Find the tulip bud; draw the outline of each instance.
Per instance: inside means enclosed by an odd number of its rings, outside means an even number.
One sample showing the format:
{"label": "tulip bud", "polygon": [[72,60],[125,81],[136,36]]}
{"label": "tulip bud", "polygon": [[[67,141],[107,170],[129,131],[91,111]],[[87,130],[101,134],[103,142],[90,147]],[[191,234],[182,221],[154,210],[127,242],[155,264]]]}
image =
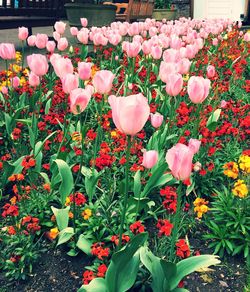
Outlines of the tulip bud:
{"label": "tulip bud", "polygon": [[149,150],[151,151],[146,151],[143,153],[143,157],[142,166],[143,166],[148,169],[149,169],[155,166],[158,161],[158,152],[154,150]]}
{"label": "tulip bud", "polygon": [[154,128],[158,128],[160,127],[162,123],[164,118],[163,115],[162,115],[158,113],[154,113],[156,114],[151,113],[150,116],[151,123]]}

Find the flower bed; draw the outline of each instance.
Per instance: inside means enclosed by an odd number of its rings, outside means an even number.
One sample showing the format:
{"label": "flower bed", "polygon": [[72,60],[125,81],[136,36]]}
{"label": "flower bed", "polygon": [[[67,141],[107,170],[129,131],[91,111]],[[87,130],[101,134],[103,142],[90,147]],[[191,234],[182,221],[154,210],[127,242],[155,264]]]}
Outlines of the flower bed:
{"label": "flower bed", "polygon": [[[27,57],[28,68],[24,68],[24,53],[17,53],[12,44],[0,44],[0,57],[6,61],[6,70],[1,72],[0,95],[0,177],[2,215],[0,237],[0,267],[10,280],[26,279],[27,275],[32,274],[32,267],[44,251],[44,246],[63,245],[66,254],[75,258],[85,254],[89,266],[82,266],[82,286],[79,291],[174,291],[183,285],[182,280],[190,273],[219,263],[218,257],[211,255],[203,255],[203,250],[190,244],[191,230],[198,230],[203,223],[208,233],[203,238],[220,257],[240,255],[249,260],[249,194],[250,151],[249,147],[250,121],[249,111],[250,73],[250,34],[241,32],[235,24],[228,20],[212,20],[202,21],[182,19],[175,22],[158,22],[149,19],[142,23],[112,23],[111,27],[86,29],[87,21],[82,19],[83,29],[71,28],[71,33],[79,41],[71,46],[64,37],[65,25],[62,21],[55,24],[54,38],[58,42],[48,41],[47,35],[28,36],[26,28],[19,28],[19,40],[41,49],[47,48],[47,54],[32,54]],[[94,42],[94,52],[88,52],[88,41]]]}

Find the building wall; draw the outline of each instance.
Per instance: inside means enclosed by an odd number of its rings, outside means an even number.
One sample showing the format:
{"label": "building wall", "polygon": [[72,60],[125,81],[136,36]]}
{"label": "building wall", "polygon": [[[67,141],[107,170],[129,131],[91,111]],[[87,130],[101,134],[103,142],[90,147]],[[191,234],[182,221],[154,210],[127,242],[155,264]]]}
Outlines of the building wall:
{"label": "building wall", "polygon": [[192,1],[188,0],[171,0],[171,3],[175,5],[178,10],[177,16],[178,18],[181,17],[189,17],[191,13],[190,8],[190,2]]}

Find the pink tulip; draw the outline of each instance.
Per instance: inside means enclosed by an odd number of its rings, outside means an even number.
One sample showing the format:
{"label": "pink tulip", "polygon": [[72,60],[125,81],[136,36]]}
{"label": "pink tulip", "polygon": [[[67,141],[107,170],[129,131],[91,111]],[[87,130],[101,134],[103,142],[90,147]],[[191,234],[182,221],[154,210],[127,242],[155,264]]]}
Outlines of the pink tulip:
{"label": "pink tulip", "polygon": [[248,33],[245,33],[243,40],[244,38],[244,41],[249,42],[250,42],[250,32],[246,32]]}
{"label": "pink tulip", "polygon": [[88,22],[87,18],[80,18],[81,24],[83,27],[87,27],[88,23]]}
{"label": "pink tulip", "polygon": [[127,46],[126,52],[129,58],[130,57],[136,57],[139,53],[141,49],[141,44],[138,42],[131,42],[133,43],[128,43]]}
{"label": "pink tulip", "polygon": [[55,62],[55,61],[62,58],[62,56],[58,54],[54,53],[49,57],[49,59],[54,68]]}
{"label": "pink tulip", "polygon": [[156,164],[158,161],[158,152],[154,150],[149,150],[151,151],[146,151],[143,153],[143,157],[142,166],[143,166],[148,169],[153,168]]}
{"label": "pink tulip", "polygon": [[210,86],[210,82],[211,83],[209,79],[204,79],[203,77],[199,77],[193,76],[189,79],[188,83],[188,87],[187,89],[189,97],[192,102],[196,104],[201,103],[206,99],[209,93]]}
{"label": "pink tulip", "polygon": [[162,61],[160,65],[159,74],[159,76],[162,81],[166,83],[167,81],[168,76],[171,74],[177,73],[177,68],[175,63],[169,63]]}
{"label": "pink tulip", "polygon": [[71,35],[73,36],[77,36],[78,32],[78,28],[76,27],[71,27],[70,30]]}
{"label": "pink tulip", "polygon": [[79,31],[77,35],[77,39],[83,44],[88,44],[88,42],[89,34],[87,30],[82,30],[80,31]]}
{"label": "pink tulip", "polygon": [[15,76],[16,77],[12,78],[11,83],[13,87],[13,88],[17,88],[20,84],[20,80],[19,77]]}
{"label": "pink tulip", "polygon": [[153,59],[158,60],[161,58],[162,54],[162,48],[159,46],[152,46],[151,49],[151,54],[153,58]]}
{"label": "pink tulip", "polygon": [[172,49],[168,49],[164,51],[163,56],[163,60],[166,62],[172,62],[174,63],[179,61],[180,59],[180,54],[179,50]]}
{"label": "pink tulip", "polygon": [[2,94],[8,94],[8,88],[6,86],[2,86],[1,90]]}
{"label": "pink tulip", "polygon": [[96,91],[101,94],[107,94],[111,91],[112,87],[112,84],[115,76],[111,71],[105,70],[99,70],[95,75],[93,79],[93,84],[95,88]]}
{"label": "pink tulip", "polygon": [[27,40],[28,45],[32,47],[35,46],[36,42],[36,36],[34,35],[32,35],[28,37]]}
{"label": "pink tulip", "polygon": [[70,102],[70,111],[74,114],[78,114],[84,111],[86,108],[90,100],[91,96],[91,94],[89,90],[80,88],[78,88],[71,91],[69,100]]}
{"label": "pink tulip", "polygon": [[209,78],[213,78],[215,76],[216,72],[215,67],[211,65],[210,64],[207,68],[207,77]]}
{"label": "pink tulip", "polygon": [[1,43],[0,46],[0,57],[5,60],[8,60],[15,59],[15,55],[16,55],[14,44],[8,43]]}
{"label": "pink tulip", "polygon": [[177,144],[168,150],[166,154],[166,161],[171,171],[173,176],[177,179],[182,181],[187,179],[190,177],[192,170],[192,161],[194,154],[193,150],[189,147],[183,144],[179,143],[177,143]]}
{"label": "pink tulip", "polygon": [[62,58],[56,58],[53,62],[52,64],[55,71],[56,75],[62,79],[65,75],[69,74],[73,74],[74,68],[73,70],[73,66],[71,60],[67,58]]}
{"label": "pink tulip", "polygon": [[79,80],[78,75],[75,75],[70,73],[68,74],[67,74],[63,77],[61,81],[62,81],[62,86],[63,90],[65,93],[69,93],[73,90],[77,88],[78,88],[79,84]]}
{"label": "pink tulip", "polygon": [[29,33],[28,32],[28,28],[24,27],[19,27],[19,29],[18,36],[19,40],[23,41],[27,39]]}
{"label": "pink tulip", "polygon": [[149,55],[151,51],[151,45],[149,41],[145,41],[142,43],[142,47],[141,47],[143,52],[145,55]]}
{"label": "pink tulip", "polygon": [[192,149],[193,153],[195,154],[199,151],[201,143],[202,142],[196,139],[192,139],[192,137],[189,141],[188,147],[191,149]]}
{"label": "pink tulip", "polygon": [[224,100],[222,100],[220,106],[220,108],[225,108],[227,106],[227,102]]}
{"label": "pink tulip", "polygon": [[27,61],[28,65],[32,72],[38,76],[42,76],[46,74],[48,70],[48,64],[47,59],[44,55],[38,54],[33,54],[28,56],[27,57]]}
{"label": "pink tulip", "polygon": [[57,21],[54,26],[55,30],[58,34],[63,35],[65,31],[66,27],[66,23],[65,23],[61,21]]}
{"label": "pink tulip", "polygon": [[213,46],[217,46],[218,44],[218,39],[216,38],[215,37],[212,41]]}
{"label": "pink tulip", "polygon": [[154,113],[156,114],[151,113],[150,115],[150,119],[151,123],[154,128],[158,128],[160,127],[162,123],[164,118],[163,115],[162,115],[158,113]]}
{"label": "pink tulip", "polygon": [[177,69],[178,73],[183,74],[188,74],[189,70],[190,70],[191,62],[189,59],[185,58],[181,59],[177,64]]}
{"label": "pink tulip", "polygon": [[40,49],[44,49],[45,48],[48,41],[48,36],[45,34],[37,34],[35,43],[36,47]]}
{"label": "pink tulip", "polygon": [[89,80],[91,76],[91,71],[92,63],[83,62],[79,62],[81,63],[78,63],[78,70],[79,78],[83,80]]}
{"label": "pink tulip", "polygon": [[53,34],[53,36],[54,40],[58,42],[60,40],[61,36],[58,32],[54,31]]}
{"label": "pink tulip", "polygon": [[67,50],[68,44],[67,38],[63,38],[65,37],[61,38],[60,38],[58,42],[57,47],[59,51],[64,51],[66,48]]}
{"label": "pink tulip", "polygon": [[38,76],[31,71],[29,74],[29,85],[33,87],[35,87],[39,85],[40,84],[40,80],[39,76]]}
{"label": "pink tulip", "polygon": [[48,52],[53,53],[55,49],[56,45],[57,44],[53,41],[48,41],[46,45],[46,48]]}
{"label": "pink tulip", "polygon": [[181,91],[183,87],[183,82],[182,75],[178,73],[176,73],[168,75],[167,79],[166,88],[166,92],[171,96],[177,96]]}
{"label": "pink tulip", "polygon": [[144,126],[149,116],[150,112],[150,108],[147,99],[140,92],[139,94],[123,97],[109,96],[108,101],[111,106],[112,110],[112,115],[113,121],[116,127],[124,134],[133,136],[140,132]]}

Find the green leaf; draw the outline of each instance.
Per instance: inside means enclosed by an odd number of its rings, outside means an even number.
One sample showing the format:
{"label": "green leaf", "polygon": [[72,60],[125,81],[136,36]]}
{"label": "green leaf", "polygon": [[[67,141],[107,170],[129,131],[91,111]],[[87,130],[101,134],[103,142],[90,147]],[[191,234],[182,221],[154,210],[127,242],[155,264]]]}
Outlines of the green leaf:
{"label": "green leaf", "polygon": [[170,288],[172,289],[176,288],[181,280],[186,276],[201,268],[205,268],[211,266],[211,265],[215,265],[220,263],[220,260],[218,260],[218,256],[210,255],[202,255],[200,256],[196,256],[185,259],[177,263],[177,272],[176,277],[174,277],[171,281]]}
{"label": "green leaf", "polygon": [[155,256],[147,247],[142,247],[140,250],[140,259],[144,266],[148,269],[151,274],[152,278],[152,282],[151,286],[154,292],[164,291],[164,281],[165,277],[161,264],[161,260],[160,258]]}
{"label": "green leaf", "polygon": [[76,292],[108,292],[107,285],[105,279],[101,278],[94,278],[88,285],[84,285]]}
{"label": "green leaf", "polygon": [[171,174],[164,174],[165,170],[167,169],[167,165],[168,164],[164,163],[163,164],[159,166],[153,171],[152,175],[149,179],[144,189],[141,197],[143,197],[147,195],[153,188],[164,185],[165,184],[171,180],[173,178]]}
{"label": "green leaf", "polygon": [[72,227],[67,227],[61,231],[60,232],[58,236],[58,241],[57,246],[62,244],[70,240],[73,235],[74,235],[74,231]]}
{"label": "green leaf", "polygon": [[55,131],[53,132],[45,138],[42,142],[40,141],[36,144],[37,146],[39,142],[39,148],[38,145],[36,148],[35,146],[34,156],[36,157],[42,149],[46,141],[51,138],[51,137],[57,133],[57,131]]}
{"label": "green leaf", "polygon": [[55,162],[57,164],[60,176],[62,181],[60,186],[59,191],[61,198],[61,204],[64,205],[66,200],[67,196],[69,196],[74,186],[73,176],[70,168],[66,162],[60,159],[56,159]]}
{"label": "green leaf", "polygon": [[88,255],[91,255],[91,247],[92,243],[90,241],[85,238],[83,234],[82,233],[79,237],[79,238],[76,245],[78,248]]}
{"label": "green leaf", "polygon": [[11,135],[12,130],[11,125],[11,118],[9,114],[5,113],[4,114],[5,122],[6,130],[9,136],[10,135]]}
{"label": "green leaf", "polygon": [[62,209],[58,209],[52,206],[51,207],[52,211],[56,218],[57,225],[59,230],[61,231],[68,227],[69,217],[69,212],[70,208],[68,205],[66,208]]}
{"label": "green leaf", "polygon": [[167,283],[170,283],[171,279],[175,277],[177,272],[177,269],[176,264],[169,262],[163,259],[161,259],[160,262],[165,278]]}
{"label": "green leaf", "polygon": [[134,178],[134,195],[135,197],[139,197],[141,192],[141,175],[140,170],[138,170],[135,175]]}
{"label": "green leaf", "polygon": [[139,266],[139,255],[138,250],[146,241],[148,237],[148,233],[140,233],[133,238],[124,248],[117,252],[113,254],[109,267],[106,274],[106,279],[108,290],[110,292],[124,292],[130,289],[133,285],[136,279]]}
{"label": "green leaf", "polygon": [[206,127],[211,131],[215,131],[217,124],[218,121],[221,113],[221,109],[218,109],[214,111],[209,118],[207,122]]}

